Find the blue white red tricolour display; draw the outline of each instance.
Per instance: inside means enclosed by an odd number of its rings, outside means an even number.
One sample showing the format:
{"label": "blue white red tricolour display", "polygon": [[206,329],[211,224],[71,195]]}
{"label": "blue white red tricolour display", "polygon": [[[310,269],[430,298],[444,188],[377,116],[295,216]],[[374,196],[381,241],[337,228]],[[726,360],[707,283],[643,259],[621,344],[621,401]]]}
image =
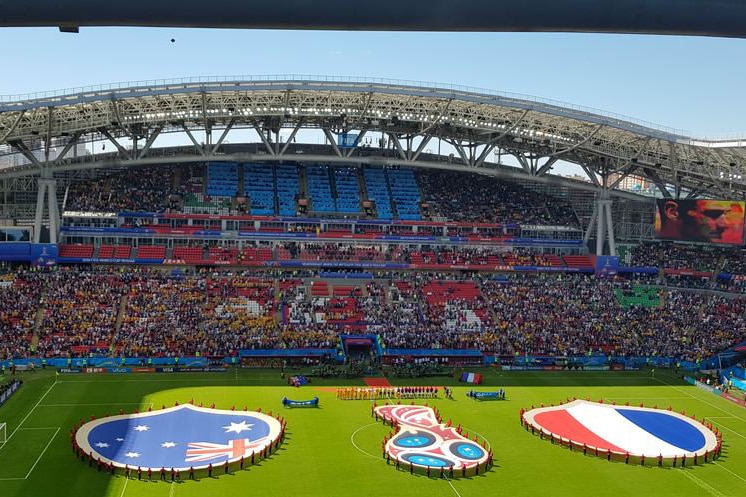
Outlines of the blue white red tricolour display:
{"label": "blue white red tricolour display", "polygon": [[591,449],[634,456],[674,458],[702,456],[706,453],[711,453],[716,449],[718,442],[716,434],[705,425],[686,416],[672,411],[641,407],[619,406],[581,400],[577,400],[563,405],[533,409],[523,413],[523,422],[537,430]]}
{"label": "blue white red tricolour display", "polygon": [[215,466],[251,458],[252,454],[260,454],[280,437],[282,428],[280,421],[260,412],[234,411],[203,408],[188,404],[178,406],[151,412],[113,416],[92,421],[85,424],[76,432],[76,444],[87,454],[118,467],[139,467],[146,469],[172,468],[186,471],[191,467],[197,470],[206,468],[211,464]]}

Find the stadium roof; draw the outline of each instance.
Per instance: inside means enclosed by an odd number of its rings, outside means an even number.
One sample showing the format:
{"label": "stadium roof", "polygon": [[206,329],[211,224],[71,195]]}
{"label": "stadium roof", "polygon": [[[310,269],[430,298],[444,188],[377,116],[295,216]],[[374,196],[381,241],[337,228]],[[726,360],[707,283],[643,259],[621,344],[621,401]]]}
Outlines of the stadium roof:
{"label": "stadium roof", "polygon": [[[337,159],[356,162],[353,152],[337,145],[340,133],[384,133],[399,156],[389,163],[415,163],[431,139],[443,139],[455,149],[454,166],[475,171],[489,166],[488,156],[495,151],[516,156],[526,176],[540,177],[549,173],[558,160],[580,165],[598,186],[605,175],[611,189],[627,174],[648,177],[668,196],[671,184],[674,191],[729,197],[746,196],[746,140],[714,141],[687,137],[684,132],[618,115],[543,99],[458,86],[389,80],[296,76],[195,78],[117,84],[25,95],[0,97],[0,145],[25,155],[30,164],[2,169],[0,178],[41,174],[42,170],[69,170],[151,163],[155,140],[164,133],[183,133],[195,147],[189,152],[170,161],[233,160],[221,147],[229,131],[244,128],[255,129],[264,146],[262,160],[298,160],[285,154],[299,129],[322,129],[333,148]],[[86,162],[68,154],[77,143],[108,139],[117,147],[118,157],[114,160]],[[66,143],[58,157],[46,163],[33,148],[44,150],[59,142]],[[211,136],[213,130],[222,130],[218,141],[199,144],[195,132]],[[284,144],[280,143],[279,129],[292,128],[291,138]],[[137,141],[140,147],[130,151],[121,143],[126,140]]]}
{"label": "stadium roof", "polygon": [[180,0],[177,8],[173,8],[174,2],[165,0],[129,0],[125,3],[87,0],[5,0],[0,11],[0,26],[57,26],[66,31],[76,31],[81,26],[166,26],[303,29],[413,30],[420,31],[531,31],[677,34],[746,37],[746,5],[740,0],[524,0],[379,0],[373,4],[358,4],[345,0],[270,2],[263,0],[212,0],[207,7],[202,0]]}

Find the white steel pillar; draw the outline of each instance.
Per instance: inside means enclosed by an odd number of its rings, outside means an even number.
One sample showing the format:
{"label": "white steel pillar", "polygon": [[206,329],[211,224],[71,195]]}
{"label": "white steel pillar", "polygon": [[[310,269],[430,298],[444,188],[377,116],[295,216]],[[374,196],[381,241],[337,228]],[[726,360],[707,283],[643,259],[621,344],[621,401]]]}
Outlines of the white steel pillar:
{"label": "white steel pillar", "polygon": [[57,202],[56,185],[56,181],[51,174],[51,170],[46,168],[42,170],[42,174],[38,181],[37,203],[36,207],[33,238],[33,243],[40,243],[41,239],[41,233],[44,223],[45,213],[48,220],[50,236],[50,243],[56,244],[59,240],[60,218],[59,208]]}

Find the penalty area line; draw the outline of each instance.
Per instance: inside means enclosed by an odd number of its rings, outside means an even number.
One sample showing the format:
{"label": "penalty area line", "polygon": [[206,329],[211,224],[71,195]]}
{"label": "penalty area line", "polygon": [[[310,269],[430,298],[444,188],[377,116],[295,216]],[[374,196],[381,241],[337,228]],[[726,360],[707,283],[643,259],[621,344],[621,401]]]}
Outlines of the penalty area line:
{"label": "penalty area line", "polygon": [[0,446],[1,451],[18,431],[25,422],[41,403],[46,397],[49,393],[57,384],[56,378],[52,384],[42,396],[21,421],[14,431],[7,438],[4,445]]}
{"label": "penalty area line", "polygon": [[31,468],[24,479],[28,479],[28,478],[31,474],[40,461],[47,450],[56,437],[60,430],[59,426],[53,435]]}

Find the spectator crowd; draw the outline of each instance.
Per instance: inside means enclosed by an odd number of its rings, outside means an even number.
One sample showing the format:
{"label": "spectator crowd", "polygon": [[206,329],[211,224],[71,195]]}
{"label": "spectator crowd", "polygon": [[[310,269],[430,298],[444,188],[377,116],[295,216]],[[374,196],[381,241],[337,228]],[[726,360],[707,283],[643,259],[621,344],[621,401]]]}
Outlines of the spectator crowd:
{"label": "spectator crowd", "polygon": [[313,295],[311,283],[323,281],[305,272],[295,279],[280,273],[205,272],[184,276],[153,270],[128,271],[77,269],[60,269],[52,271],[20,271],[3,276],[0,297],[6,303],[0,311],[0,358],[26,357],[117,356],[232,356],[242,349],[338,348],[340,333],[361,332],[378,334],[385,348],[475,349],[494,355],[583,355],[595,353],[623,356],[661,356],[692,360],[704,359],[744,339],[743,331],[746,327],[746,298],[726,294],[662,288],[651,305],[622,305],[617,294],[629,295],[644,280],[602,279],[580,274],[514,275],[450,275],[422,272],[381,273],[338,296],[332,290],[340,281],[328,280],[329,295]]}

